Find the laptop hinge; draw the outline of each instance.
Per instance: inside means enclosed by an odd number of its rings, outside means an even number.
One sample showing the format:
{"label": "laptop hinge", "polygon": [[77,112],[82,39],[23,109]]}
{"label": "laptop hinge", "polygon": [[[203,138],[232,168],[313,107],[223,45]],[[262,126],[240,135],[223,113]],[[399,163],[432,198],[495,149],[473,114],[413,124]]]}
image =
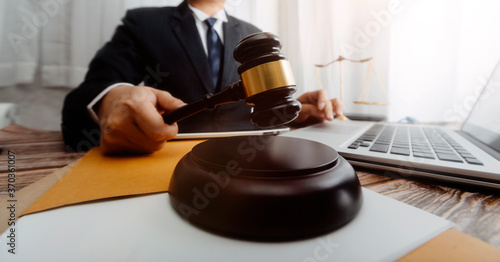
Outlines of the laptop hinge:
{"label": "laptop hinge", "polygon": [[478,140],[472,136],[462,131],[458,130],[456,130],[457,133],[462,136],[469,141],[497,160],[500,161],[500,152],[497,151],[493,149],[487,145]]}

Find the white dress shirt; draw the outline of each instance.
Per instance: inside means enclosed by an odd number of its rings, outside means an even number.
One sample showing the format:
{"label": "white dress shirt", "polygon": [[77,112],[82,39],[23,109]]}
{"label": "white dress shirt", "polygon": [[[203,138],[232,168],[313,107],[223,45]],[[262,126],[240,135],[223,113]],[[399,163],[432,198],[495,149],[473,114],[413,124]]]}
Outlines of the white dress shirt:
{"label": "white dress shirt", "polygon": [[[207,40],[207,36],[208,26],[205,22],[206,18],[207,19],[211,17],[205,13],[199,9],[195,8],[188,4],[193,13],[198,31],[206,54],[208,55]],[[224,44],[223,26],[222,28],[223,23],[228,21],[225,10],[221,8],[221,10],[214,14],[212,17],[217,19],[213,27],[216,32],[221,40],[222,44]]]}
{"label": "white dress shirt", "polygon": [[[205,22],[206,19],[210,18],[210,16],[199,9],[195,8],[188,4],[188,5],[192,12],[201,40],[205,52],[208,60],[207,34],[208,26]],[[93,109],[93,106],[97,103],[110,91],[115,87],[122,85],[126,85],[133,86],[131,83],[122,82],[111,85],[104,90],[90,102],[87,106],[87,110],[93,120],[97,123],[99,123],[98,117],[96,113]],[[228,21],[226,13],[224,9],[222,9],[215,13],[212,17],[217,19],[213,27],[219,36],[220,39],[223,45],[224,44],[223,23]]]}

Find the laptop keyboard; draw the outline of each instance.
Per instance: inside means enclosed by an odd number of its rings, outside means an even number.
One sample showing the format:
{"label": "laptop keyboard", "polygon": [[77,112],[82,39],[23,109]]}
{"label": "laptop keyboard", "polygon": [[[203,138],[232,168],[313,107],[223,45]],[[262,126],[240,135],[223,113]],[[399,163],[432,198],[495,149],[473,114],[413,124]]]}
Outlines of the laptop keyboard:
{"label": "laptop keyboard", "polygon": [[466,163],[476,165],[483,165],[483,163],[443,131],[437,128],[425,127],[424,128],[416,127],[398,126],[400,127],[379,124],[375,124],[367,131],[350,145],[347,147],[351,149],[358,149],[361,147],[366,147],[373,152],[394,154],[395,155],[412,156],[417,158],[436,159],[444,161]]}

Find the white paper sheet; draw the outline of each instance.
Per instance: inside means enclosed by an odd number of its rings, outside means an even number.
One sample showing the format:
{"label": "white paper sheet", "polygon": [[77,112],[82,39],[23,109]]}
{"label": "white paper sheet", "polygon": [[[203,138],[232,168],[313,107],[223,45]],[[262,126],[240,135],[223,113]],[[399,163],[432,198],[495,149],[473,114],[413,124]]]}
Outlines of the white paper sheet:
{"label": "white paper sheet", "polygon": [[177,215],[169,203],[167,194],[161,194],[68,207],[23,217],[16,223],[16,254],[9,253],[7,244],[9,231],[4,232],[0,238],[0,261],[174,261],[274,261],[392,261],[406,254],[450,227],[451,223],[439,217],[368,190],[364,189],[364,204],[356,218],[347,225],[331,233],[314,238],[294,242],[266,243],[231,239],[203,231],[191,225]]}

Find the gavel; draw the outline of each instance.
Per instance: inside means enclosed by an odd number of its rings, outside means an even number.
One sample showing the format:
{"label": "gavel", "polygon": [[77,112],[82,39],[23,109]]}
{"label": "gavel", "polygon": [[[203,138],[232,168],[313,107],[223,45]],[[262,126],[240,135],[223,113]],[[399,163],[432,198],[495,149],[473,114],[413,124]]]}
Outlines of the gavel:
{"label": "gavel", "polygon": [[200,100],[184,106],[163,115],[165,123],[172,124],[207,109],[215,109],[218,105],[236,102],[245,99],[246,103],[254,107],[250,119],[254,124],[260,127],[270,127],[284,125],[291,122],[298,117],[302,104],[291,97],[296,91],[296,85],[290,63],[280,51],[282,47],[282,42],[276,35],[265,32],[252,34],[246,37],[239,42],[234,51],[234,58],[241,63],[238,70],[241,80],[231,84],[216,94],[207,94]]}

